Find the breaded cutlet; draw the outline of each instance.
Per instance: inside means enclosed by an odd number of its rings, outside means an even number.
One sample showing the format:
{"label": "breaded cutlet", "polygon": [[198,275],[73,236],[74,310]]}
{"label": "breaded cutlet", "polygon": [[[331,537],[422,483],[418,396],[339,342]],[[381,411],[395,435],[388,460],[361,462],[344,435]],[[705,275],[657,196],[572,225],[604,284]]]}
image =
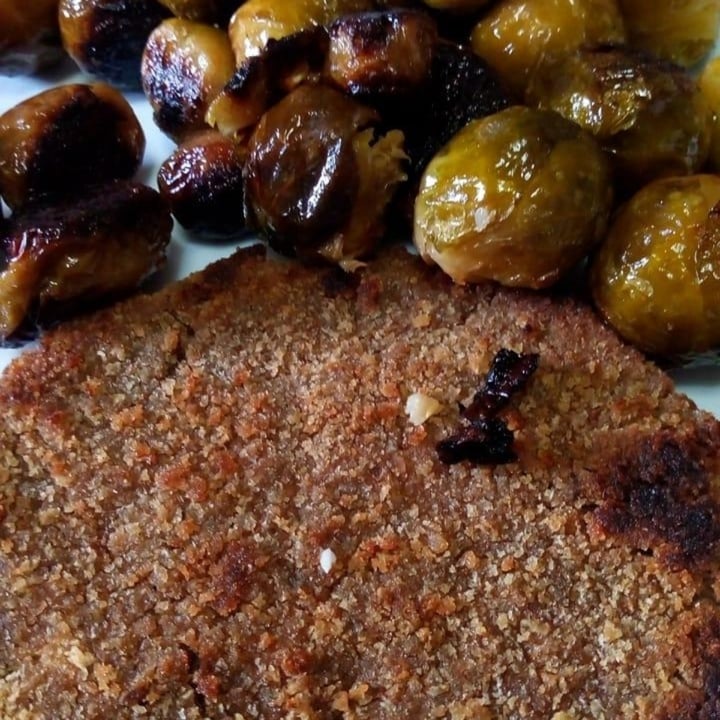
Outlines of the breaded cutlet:
{"label": "breaded cutlet", "polygon": [[[461,288],[402,249],[387,251],[355,276],[268,259],[252,248],[155,294],[135,298],[45,334],[41,347],[18,358],[0,379],[0,712],[2,718],[309,718],[495,720],[516,718],[702,720],[720,717],[719,423],[677,392],[666,375],[607,329],[579,302],[488,285]],[[512,436],[513,463],[488,464],[442,460],[437,446],[468,424],[463,415],[501,349],[537,356],[537,369],[497,416]],[[438,411],[423,422],[406,411],[407,399]]]}

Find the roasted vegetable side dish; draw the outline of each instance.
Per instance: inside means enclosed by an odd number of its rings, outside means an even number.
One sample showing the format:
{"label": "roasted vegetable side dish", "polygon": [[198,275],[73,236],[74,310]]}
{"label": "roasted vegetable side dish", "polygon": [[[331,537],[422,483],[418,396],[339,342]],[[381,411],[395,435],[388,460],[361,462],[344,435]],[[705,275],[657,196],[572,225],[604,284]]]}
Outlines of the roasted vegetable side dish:
{"label": "roasted vegetable side dish", "polygon": [[26,319],[41,320],[46,313],[61,310],[63,305],[91,308],[98,299],[114,296],[132,289],[161,263],[171,234],[172,223],[168,207],[157,192],[143,185],[124,180],[84,190],[82,194],[53,205],[40,205],[13,216],[0,235],[2,258],[0,266],[0,339],[8,338]]}
{"label": "roasted vegetable side dish", "polygon": [[222,27],[226,27],[232,15],[239,6],[241,0],[157,0],[175,16],[184,19],[208,23]]}
{"label": "roasted vegetable side dish", "polygon": [[140,165],[145,151],[145,136],[137,117],[126,99],[115,89],[104,83],[72,84],[56,87],[25,100],[0,116],[0,194],[11,208],[18,209],[31,202],[75,192],[87,186],[110,180],[132,177]]}
{"label": "roasted vegetable side dish", "polygon": [[168,10],[154,0],[59,0],[59,20],[62,43],[68,53],[83,71],[99,79],[124,88],[136,89],[140,87],[140,60],[145,43],[150,33],[161,20],[169,15]]}
{"label": "roasted vegetable side dish", "polygon": [[432,159],[423,176],[415,205],[414,241],[422,257],[441,266],[458,283],[492,279],[505,285],[538,288],[551,286],[602,240],[612,202],[610,171],[602,151],[590,134],[555,113],[516,106],[468,124]]}
{"label": "roasted vegetable side dish", "polygon": [[607,321],[625,338],[648,352],[666,357],[707,351],[720,343],[720,178],[713,175],[696,175],[688,177],[663,179],[653,182],[638,192],[618,213],[592,267],[592,291],[598,308]]}
{"label": "roasted vegetable side dish", "polygon": [[699,77],[699,84],[700,90],[712,113],[712,126],[709,159],[710,168],[716,172],[720,171],[720,58],[714,58],[706,64]]}
{"label": "roasted vegetable side dish", "polygon": [[526,96],[529,103],[547,109],[554,110],[593,133],[610,156],[615,172],[615,183],[626,193],[635,190],[657,177],[690,174],[698,171],[703,167],[709,152],[712,127],[712,113],[694,78],[681,67],[648,55],[623,49],[610,48],[594,50],[582,49],[571,55],[542,63],[531,80]]}
{"label": "roasted vegetable side dish", "polygon": [[0,74],[11,75],[29,73],[43,69],[56,63],[63,55],[59,37],[58,20],[58,0],[0,0]]}
{"label": "roasted vegetable side dish", "polygon": [[245,174],[245,192],[250,224],[264,233],[273,247],[283,253],[309,258],[320,257],[343,264],[369,253],[381,237],[384,229],[384,215],[396,187],[405,177],[403,170],[402,132],[392,131],[382,136],[376,135],[377,113],[336,90],[322,85],[304,85],[293,91],[264,115],[251,136]]}

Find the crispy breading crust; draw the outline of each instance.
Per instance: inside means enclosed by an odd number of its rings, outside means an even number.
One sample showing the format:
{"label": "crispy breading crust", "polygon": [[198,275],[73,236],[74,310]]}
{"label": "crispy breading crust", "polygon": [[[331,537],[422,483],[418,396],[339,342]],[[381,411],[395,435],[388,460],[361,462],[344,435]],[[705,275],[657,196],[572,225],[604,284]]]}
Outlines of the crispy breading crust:
{"label": "crispy breading crust", "polygon": [[[719,707],[718,519],[720,430],[717,422],[674,391],[670,380],[574,302],[488,286],[458,287],[402,250],[387,252],[355,279],[265,258],[251,249],[155,295],[139,297],[48,334],[40,350],[22,355],[0,380],[0,712],[5,718],[481,718],[647,718],[685,720],[716,717]],[[516,436],[517,463],[496,467],[444,466],[434,447],[458,425],[458,403],[471,398],[496,351],[539,352],[539,367],[524,391],[501,414]],[[441,401],[444,410],[418,427],[410,423],[403,405],[417,391]]]}

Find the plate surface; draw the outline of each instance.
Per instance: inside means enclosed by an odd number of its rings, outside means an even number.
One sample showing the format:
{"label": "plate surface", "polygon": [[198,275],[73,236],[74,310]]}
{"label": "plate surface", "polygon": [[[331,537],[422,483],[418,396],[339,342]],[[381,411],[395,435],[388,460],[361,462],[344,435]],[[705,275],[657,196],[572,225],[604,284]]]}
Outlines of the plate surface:
{"label": "plate surface", "polygon": [[[184,233],[181,228],[176,227],[169,250],[168,261],[162,273],[162,281],[168,281],[181,278],[196,270],[201,269],[211,261],[230,255],[235,250],[236,244],[210,244],[195,242]],[[141,93],[130,93],[127,97],[135,110],[146,133],[147,145],[145,157],[139,176],[140,180],[154,186],[158,167],[172,152],[175,145],[157,129],[153,122],[150,107]],[[62,70],[40,77],[9,78],[0,76],[0,114],[25,98],[59,83],[88,80],[67,67]],[[679,371],[674,374],[679,390],[686,393],[700,406],[720,417],[720,367]],[[0,372],[21,351],[0,348]]]}

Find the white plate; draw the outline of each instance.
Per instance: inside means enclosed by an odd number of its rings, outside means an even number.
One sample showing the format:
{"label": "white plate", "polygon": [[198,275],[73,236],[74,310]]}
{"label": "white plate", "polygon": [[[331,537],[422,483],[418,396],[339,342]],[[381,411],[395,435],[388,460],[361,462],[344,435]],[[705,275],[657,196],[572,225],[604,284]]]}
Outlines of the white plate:
{"label": "white plate", "polygon": [[[204,267],[209,262],[231,254],[236,246],[231,244],[210,245],[193,242],[180,228],[176,228],[170,248],[167,266],[163,273],[167,280],[179,278]],[[154,186],[157,169],[173,150],[174,144],[160,132],[153,123],[149,106],[141,93],[127,95],[146,132],[147,146],[145,158],[140,175],[142,181]],[[678,389],[686,393],[700,406],[720,417],[720,368],[714,369],[686,370],[675,373]],[[0,114],[22,100],[55,84],[84,79],[80,75],[66,69],[41,78],[8,78],[0,76]],[[20,351],[0,348],[0,372]]]}

